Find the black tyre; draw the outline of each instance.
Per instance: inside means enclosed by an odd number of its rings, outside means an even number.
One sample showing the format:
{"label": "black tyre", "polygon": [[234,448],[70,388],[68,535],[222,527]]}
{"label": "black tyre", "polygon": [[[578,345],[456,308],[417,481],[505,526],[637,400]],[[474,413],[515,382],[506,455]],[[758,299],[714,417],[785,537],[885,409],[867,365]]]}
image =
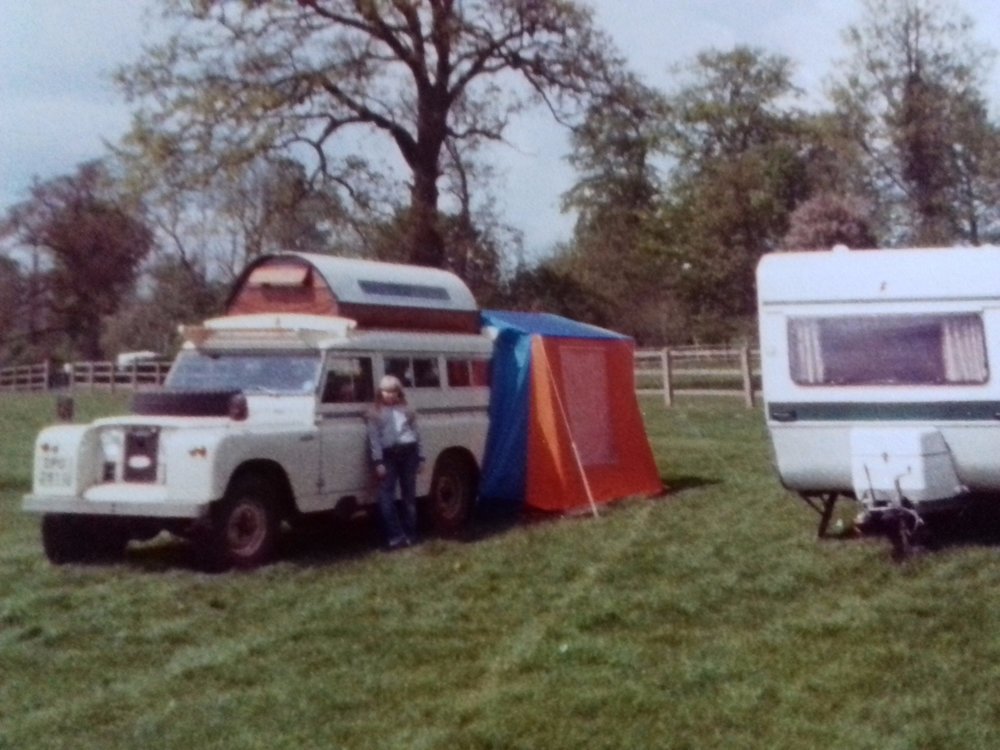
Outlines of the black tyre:
{"label": "black tyre", "polygon": [[275,555],[280,524],[276,509],[276,491],[272,482],[259,475],[248,475],[235,480],[214,514],[211,533],[207,542],[211,547],[208,558],[218,567],[246,569],[256,567],[270,561]]}
{"label": "black tyre", "polygon": [[55,565],[92,562],[108,562],[120,559],[123,555],[128,539],[125,528],[116,519],[60,514],[48,514],[43,516],[41,529],[43,548],[48,559]]}
{"label": "black tyre", "polygon": [[426,501],[425,508],[430,524],[434,532],[443,536],[456,536],[465,528],[472,512],[476,496],[478,475],[475,465],[471,460],[459,454],[451,453],[440,457],[435,468],[429,496]]}

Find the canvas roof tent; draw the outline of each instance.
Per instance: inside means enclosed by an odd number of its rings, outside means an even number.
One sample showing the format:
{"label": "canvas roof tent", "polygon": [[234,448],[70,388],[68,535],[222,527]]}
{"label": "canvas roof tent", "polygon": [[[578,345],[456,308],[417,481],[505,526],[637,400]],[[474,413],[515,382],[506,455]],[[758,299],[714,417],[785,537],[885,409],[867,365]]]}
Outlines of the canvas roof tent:
{"label": "canvas roof tent", "polygon": [[490,415],[491,421],[479,490],[485,504],[494,507],[527,507],[545,511],[596,510],[597,504],[630,496],[659,494],[663,488],[634,394],[634,342],[626,336],[550,314],[486,311],[482,313],[483,325],[496,331],[492,366]]}
{"label": "canvas roof tent", "polygon": [[353,319],[359,328],[386,328],[476,333],[480,330],[478,306],[471,292],[457,275],[440,269],[304,253],[283,253],[262,256],[250,264],[236,281],[226,307],[227,315],[242,315],[266,312],[301,313],[338,316]]}

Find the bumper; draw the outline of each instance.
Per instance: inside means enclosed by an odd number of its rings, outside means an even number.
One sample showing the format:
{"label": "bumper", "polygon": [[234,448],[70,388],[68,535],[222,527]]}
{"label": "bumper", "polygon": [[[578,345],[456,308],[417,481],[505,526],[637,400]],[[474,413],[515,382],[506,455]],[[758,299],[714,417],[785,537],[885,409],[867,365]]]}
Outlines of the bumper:
{"label": "bumper", "polygon": [[196,503],[171,501],[162,495],[162,488],[124,488],[102,487],[90,489],[84,497],[30,494],[23,497],[22,508],[25,512],[163,518],[199,519],[207,515],[211,500]]}

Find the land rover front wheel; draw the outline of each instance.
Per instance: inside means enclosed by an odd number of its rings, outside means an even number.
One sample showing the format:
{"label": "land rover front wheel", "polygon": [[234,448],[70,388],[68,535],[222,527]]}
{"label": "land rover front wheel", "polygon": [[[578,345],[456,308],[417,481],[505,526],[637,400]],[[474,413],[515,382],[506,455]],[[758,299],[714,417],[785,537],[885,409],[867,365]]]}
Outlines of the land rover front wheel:
{"label": "land rover front wheel", "polygon": [[471,514],[475,498],[477,479],[477,471],[473,461],[459,453],[447,453],[440,457],[435,467],[429,497],[427,498],[426,509],[431,526],[436,533],[445,536],[456,536],[465,526]]}
{"label": "land rover front wheel", "polygon": [[212,532],[208,540],[210,557],[216,567],[245,569],[258,566],[271,560],[276,550],[279,522],[274,505],[275,491],[271,483],[259,475],[246,475],[235,480],[213,516]]}
{"label": "land rover front wheel", "polygon": [[41,529],[43,548],[48,559],[55,565],[84,562],[109,562],[122,558],[128,539],[127,534],[123,526],[113,520],[107,520],[86,516],[63,514],[45,514],[42,519]]}

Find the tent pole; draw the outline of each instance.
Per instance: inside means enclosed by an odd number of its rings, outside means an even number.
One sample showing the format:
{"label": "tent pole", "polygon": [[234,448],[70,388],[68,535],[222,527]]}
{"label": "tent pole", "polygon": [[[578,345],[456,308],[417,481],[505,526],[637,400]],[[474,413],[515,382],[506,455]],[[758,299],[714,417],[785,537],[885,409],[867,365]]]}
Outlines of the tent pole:
{"label": "tent pole", "polygon": [[560,416],[567,430],[575,461],[585,488],[588,501],[593,517],[599,518],[599,512],[579,452],[565,408],[559,393],[558,387],[555,381],[553,372],[548,362],[548,356],[543,347],[540,348],[546,360],[546,369],[556,402],[559,408]]}

